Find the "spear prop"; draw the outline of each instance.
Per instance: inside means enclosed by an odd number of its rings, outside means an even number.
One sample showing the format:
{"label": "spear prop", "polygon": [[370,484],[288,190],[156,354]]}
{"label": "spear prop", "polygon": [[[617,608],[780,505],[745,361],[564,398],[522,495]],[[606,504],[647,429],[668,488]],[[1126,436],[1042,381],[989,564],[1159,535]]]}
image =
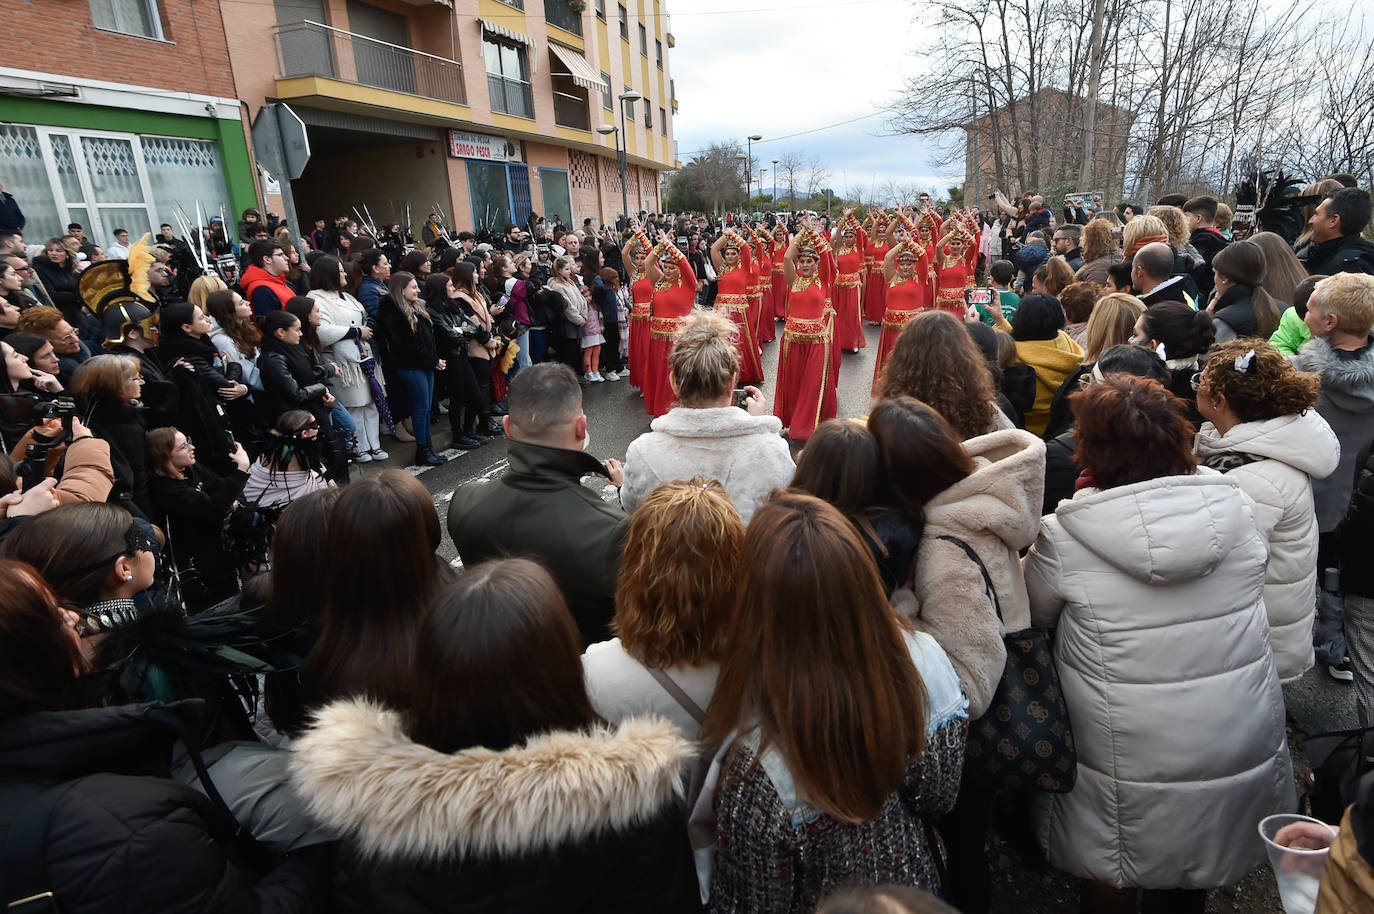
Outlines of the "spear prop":
{"label": "spear prop", "polygon": [[203,214],[200,201],[197,198],[196,205],[197,237],[199,246],[202,268],[206,269],[205,265],[208,263],[206,253],[203,227]]}

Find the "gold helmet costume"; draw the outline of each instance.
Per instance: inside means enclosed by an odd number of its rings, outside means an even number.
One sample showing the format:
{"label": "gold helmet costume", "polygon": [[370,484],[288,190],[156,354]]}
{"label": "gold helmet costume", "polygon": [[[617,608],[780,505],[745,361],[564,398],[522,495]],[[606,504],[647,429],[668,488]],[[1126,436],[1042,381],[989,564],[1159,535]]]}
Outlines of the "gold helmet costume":
{"label": "gold helmet costume", "polygon": [[155,340],[157,336],[156,300],[152,295],[147,273],[154,260],[148,233],[131,246],[128,260],[108,260],[88,267],[80,276],[78,290],[85,304],[103,323],[106,346],[124,344],[130,329],[138,329],[146,338]]}

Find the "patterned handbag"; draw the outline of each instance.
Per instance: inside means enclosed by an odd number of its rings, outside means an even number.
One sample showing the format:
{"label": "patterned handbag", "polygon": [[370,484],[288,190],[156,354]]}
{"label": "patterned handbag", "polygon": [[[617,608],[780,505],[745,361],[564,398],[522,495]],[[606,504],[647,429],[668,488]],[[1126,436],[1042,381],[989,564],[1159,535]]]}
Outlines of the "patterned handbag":
{"label": "patterned handbag", "polygon": [[[966,775],[992,789],[1035,790],[1057,793],[1070,792],[1076,779],[1076,754],[1069,718],[1052,655],[1049,635],[1045,630],[1030,628],[1005,635],[1006,667],[986,714],[969,725],[965,764]],[[988,571],[975,551],[965,542],[949,535],[937,538],[958,545],[978,567],[1000,622],[1003,613]]]}

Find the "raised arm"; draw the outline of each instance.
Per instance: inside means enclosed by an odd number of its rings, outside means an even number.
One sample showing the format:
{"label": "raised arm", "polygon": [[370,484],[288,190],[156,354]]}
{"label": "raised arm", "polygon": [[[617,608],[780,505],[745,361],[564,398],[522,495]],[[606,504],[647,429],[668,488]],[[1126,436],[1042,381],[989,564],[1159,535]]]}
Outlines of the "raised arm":
{"label": "raised arm", "polygon": [[722,233],[710,247],[710,259],[717,276],[722,275],[725,271],[724,263],[721,251],[726,243],[730,239],[728,233]]}
{"label": "raised arm", "polygon": [[796,276],[796,261],[798,245],[798,238],[793,236],[783,256],[784,277],[786,282],[789,287],[793,284]]}
{"label": "raised arm", "polygon": [[896,259],[907,247],[907,242],[900,242],[891,246],[884,258],[883,265],[883,272],[885,284],[890,286],[896,277]]}

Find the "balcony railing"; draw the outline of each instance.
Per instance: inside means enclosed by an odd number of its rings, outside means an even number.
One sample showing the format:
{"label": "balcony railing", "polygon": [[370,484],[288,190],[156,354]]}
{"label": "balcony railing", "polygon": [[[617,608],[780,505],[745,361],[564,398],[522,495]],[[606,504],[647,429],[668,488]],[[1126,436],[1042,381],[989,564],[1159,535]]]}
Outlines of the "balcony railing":
{"label": "balcony railing", "polygon": [[555,121],[556,125],[587,131],[591,130],[587,99],[582,97],[555,90],[553,93]]}
{"label": "balcony railing", "polygon": [[568,0],[544,0],[545,18],[547,23],[579,36],[583,35],[582,22],[582,12],[577,12],[573,10]]}
{"label": "balcony railing", "polygon": [[493,112],[535,119],[531,85],[527,82],[488,73],[487,76],[491,105]]}
{"label": "balcony railing", "polygon": [[300,21],[277,26],[274,32],[278,64],[278,79],[317,76],[459,104],[467,103],[461,63],[311,21]]}

